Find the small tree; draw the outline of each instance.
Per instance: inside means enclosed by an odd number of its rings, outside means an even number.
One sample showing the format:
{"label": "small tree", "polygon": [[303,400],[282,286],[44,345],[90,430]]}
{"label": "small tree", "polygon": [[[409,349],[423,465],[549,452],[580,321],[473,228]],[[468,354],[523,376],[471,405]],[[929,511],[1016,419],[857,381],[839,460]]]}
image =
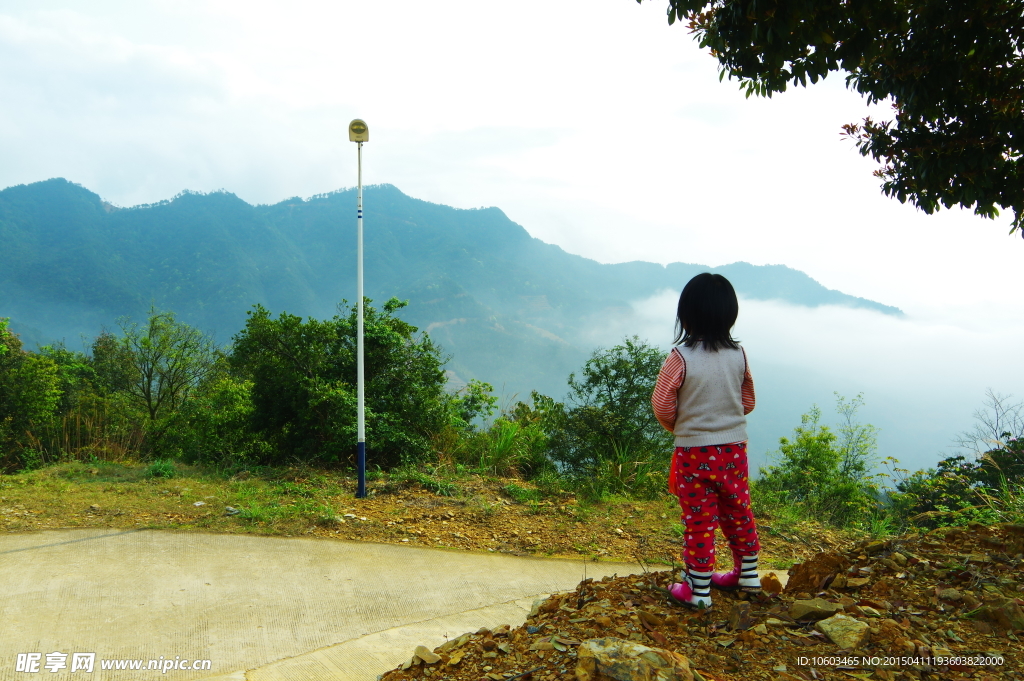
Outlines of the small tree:
{"label": "small tree", "polygon": [[834,393],[837,399],[837,411],[841,419],[837,431],[837,446],[840,454],[839,473],[842,477],[852,479],[863,479],[877,461],[877,428],[870,424],[861,424],[856,421],[856,413],[864,403],[862,392],[849,401],[838,393]]}
{"label": "small tree", "polygon": [[635,336],[608,350],[596,350],[582,369],[579,377],[574,373],[569,376],[569,406],[553,405],[547,412],[551,456],[567,473],[603,488],[592,490],[597,496],[604,492],[652,495],[664,490],[668,466],[673,448],[673,435],[664,430],[652,412],[650,399],[665,354]]}
{"label": "small tree", "polygon": [[[99,347],[103,349],[102,359],[107,379],[112,388],[126,382],[126,391],[145,409],[151,422],[176,410],[200,386],[213,370],[218,356],[218,350],[211,339],[195,328],[177,321],[173,313],[151,309],[145,324],[141,326],[126,317],[118,321],[123,334],[120,351],[107,348],[108,342],[102,335],[103,344],[94,344],[94,354]],[[130,356],[132,364],[130,368],[119,362]],[[130,380],[126,380],[126,370],[130,370]]]}
{"label": "small tree", "polygon": [[124,342],[109,331],[104,330],[94,340],[90,348],[91,354],[90,361],[93,371],[95,384],[99,392],[106,395],[118,392],[130,392],[138,372],[134,354],[129,344]]}
{"label": "small tree", "polygon": [[875,461],[876,429],[872,426],[858,424],[855,419],[857,409],[864,403],[861,394],[849,402],[837,393],[837,410],[842,418],[838,434],[828,426],[820,423],[822,412],[815,406],[801,417],[801,425],[795,429],[793,439],[782,437],[777,454],[778,464],[762,468],[754,489],[768,492],[784,503],[802,505],[808,515],[841,526],[848,524],[876,506],[879,492],[873,476],[869,474],[870,464]]}

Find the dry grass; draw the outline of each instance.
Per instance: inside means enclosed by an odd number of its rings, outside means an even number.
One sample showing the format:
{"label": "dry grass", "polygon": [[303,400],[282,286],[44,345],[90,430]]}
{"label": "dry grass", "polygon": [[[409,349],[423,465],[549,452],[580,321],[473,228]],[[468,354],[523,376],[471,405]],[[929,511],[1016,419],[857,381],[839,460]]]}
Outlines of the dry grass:
{"label": "dry grass", "polygon": [[[168,529],[289,536],[303,535],[523,555],[543,555],[633,562],[640,551],[645,562],[671,564],[679,559],[681,536],[676,499],[668,497],[653,501],[614,499],[594,504],[579,503],[570,493],[542,492],[527,481],[467,474],[424,486],[425,474],[373,476],[368,499],[354,499],[355,481],[342,473],[304,469],[268,470],[230,476],[212,470],[162,462],[147,464],[126,462],[72,463],[0,477],[0,531],[14,532],[87,527]],[[778,536],[770,531],[762,532],[764,568],[781,568],[848,540],[837,533],[804,528],[798,536]],[[719,554],[727,566],[729,549],[719,541]],[[229,507],[240,511],[230,516]]]}

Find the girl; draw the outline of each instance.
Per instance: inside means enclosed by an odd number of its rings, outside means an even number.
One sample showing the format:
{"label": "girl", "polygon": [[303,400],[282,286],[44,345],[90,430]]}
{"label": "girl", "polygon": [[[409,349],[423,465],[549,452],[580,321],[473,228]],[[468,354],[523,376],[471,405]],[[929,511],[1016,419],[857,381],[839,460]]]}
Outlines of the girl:
{"label": "girl", "polygon": [[[676,600],[700,608],[711,607],[710,585],[723,589],[761,590],[756,568],[760,546],[750,505],[746,451],[746,415],[753,410],[755,401],[753,383],[743,348],[730,335],[738,314],[738,301],[733,287],[724,276],[703,272],[690,280],[681,293],[678,304],[675,346],[662,366],[652,398],[653,411],[661,424],[675,435],[675,449],[669,475],[670,491],[678,497],[686,530],[683,581],[672,585],[670,592]],[[721,525],[733,553],[733,571],[713,574],[715,529]]]}

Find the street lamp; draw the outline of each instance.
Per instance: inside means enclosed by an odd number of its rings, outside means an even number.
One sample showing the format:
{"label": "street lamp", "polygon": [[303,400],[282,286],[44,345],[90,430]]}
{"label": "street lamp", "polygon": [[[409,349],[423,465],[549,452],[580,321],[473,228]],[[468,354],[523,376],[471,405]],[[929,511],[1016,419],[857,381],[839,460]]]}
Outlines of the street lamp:
{"label": "street lamp", "polygon": [[349,140],[357,143],[358,188],[357,193],[357,373],[357,487],[356,498],[366,498],[365,480],[365,398],[364,379],[363,274],[363,223],[361,165],[361,152],[363,143],[368,141],[368,128],[365,122],[356,118],[349,123]]}

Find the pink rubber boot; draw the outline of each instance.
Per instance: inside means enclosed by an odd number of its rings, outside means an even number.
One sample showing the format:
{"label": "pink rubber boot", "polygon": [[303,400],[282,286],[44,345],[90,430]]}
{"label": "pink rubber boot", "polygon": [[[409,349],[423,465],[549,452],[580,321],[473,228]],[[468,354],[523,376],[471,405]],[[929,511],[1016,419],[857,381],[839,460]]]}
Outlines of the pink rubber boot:
{"label": "pink rubber boot", "polygon": [[706,609],[711,607],[710,585],[711,573],[692,573],[686,572],[681,575],[683,582],[672,584],[669,590],[670,595],[679,602],[698,609]]}
{"label": "pink rubber boot", "polygon": [[711,586],[721,590],[742,590],[746,592],[759,592],[761,588],[759,577],[757,573],[758,555],[742,556],[734,554],[734,568],[728,572],[716,572],[711,577]]}

